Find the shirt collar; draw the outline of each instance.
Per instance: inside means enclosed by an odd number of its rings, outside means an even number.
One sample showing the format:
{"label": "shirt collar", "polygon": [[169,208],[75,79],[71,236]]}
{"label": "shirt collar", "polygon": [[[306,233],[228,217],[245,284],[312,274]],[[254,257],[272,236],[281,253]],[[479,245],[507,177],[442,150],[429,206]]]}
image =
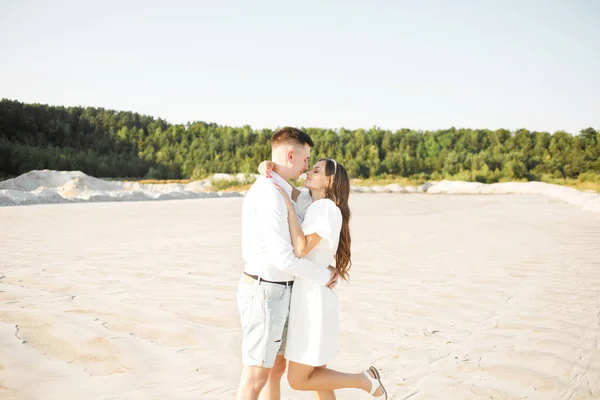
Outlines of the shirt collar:
{"label": "shirt collar", "polygon": [[273,171],[271,172],[272,180],[272,181],[284,189],[289,196],[292,197],[292,186],[286,181],[281,177]]}

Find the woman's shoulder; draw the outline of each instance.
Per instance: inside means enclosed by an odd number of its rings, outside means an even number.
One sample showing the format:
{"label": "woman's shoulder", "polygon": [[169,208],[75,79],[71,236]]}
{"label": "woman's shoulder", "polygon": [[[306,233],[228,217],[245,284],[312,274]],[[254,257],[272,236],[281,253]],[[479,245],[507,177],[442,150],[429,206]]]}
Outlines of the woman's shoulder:
{"label": "woman's shoulder", "polygon": [[334,201],[328,198],[322,198],[324,199],[320,199],[313,201],[311,205],[317,205],[317,204],[321,207],[330,207],[332,206],[337,207],[337,206]]}
{"label": "woman's shoulder", "polygon": [[331,199],[320,199],[313,202],[309,207],[307,211],[306,216],[302,224],[303,230],[305,234],[317,232],[321,238],[325,238],[332,244],[336,243],[343,223],[343,219],[341,211]]}
{"label": "woman's shoulder", "polygon": [[312,203],[309,208],[309,209],[314,207],[315,210],[320,210],[331,213],[336,214],[340,213],[339,214],[341,215],[341,211],[334,201],[328,198],[323,198],[325,199],[320,199],[312,202]]}

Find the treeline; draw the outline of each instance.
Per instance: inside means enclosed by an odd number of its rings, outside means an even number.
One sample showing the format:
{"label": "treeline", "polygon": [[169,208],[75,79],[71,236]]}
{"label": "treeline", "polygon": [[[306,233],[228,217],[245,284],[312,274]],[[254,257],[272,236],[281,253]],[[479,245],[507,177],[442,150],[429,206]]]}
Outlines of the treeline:
{"label": "treeline", "polygon": [[[215,172],[238,173],[254,173],[259,162],[269,157],[271,129],[254,130],[247,126],[237,128],[201,122],[184,125],[171,124],[161,119],[130,112],[107,110],[101,108],[63,107],[24,103],[3,99],[0,103],[0,175],[14,176],[36,169],[79,170],[96,177],[120,177],[162,179],[199,178]],[[404,129],[394,132],[375,128],[363,130],[305,128],[316,143],[312,159],[323,156],[334,157],[345,165],[353,178],[374,178],[388,175],[427,179],[453,178],[491,183],[503,180],[538,180],[543,177],[560,178],[577,178],[583,175],[597,180],[600,170],[600,133],[590,127],[575,135],[560,131],[553,133],[522,130],[449,129],[423,132]]]}

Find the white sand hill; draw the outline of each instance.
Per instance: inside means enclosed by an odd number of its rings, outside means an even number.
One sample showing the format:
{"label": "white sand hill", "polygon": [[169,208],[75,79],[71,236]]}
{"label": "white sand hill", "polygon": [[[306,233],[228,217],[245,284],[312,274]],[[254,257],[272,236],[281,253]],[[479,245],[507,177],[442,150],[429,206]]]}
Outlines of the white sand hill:
{"label": "white sand hill", "polygon": [[[0,182],[0,206],[54,203],[162,200],[185,199],[213,197],[234,197],[243,196],[244,192],[211,192],[211,180],[222,179],[243,181],[244,175],[215,174],[211,178],[186,184],[141,184],[134,182],[106,181],[89,176],[79,171],[65,171],[35,170],[15,178]],[[392,193],[464,194],[533,194],[549,196],[583,208],[584,210],[600,212],[600,194],[594,193],[582,192],[572,188],[538,182],[519,183],[513,182],[490,184],[456,181],[442,181],[440,182],[428,182],[417,187],[409,186],[403,187],[396,184],[368,187],[352,186],[352,192],[359,193],[387,192]]]}
{"label": "white sand hill", "polygon": [[[187,184],[141,184],[134,182],[108,181],[89,176],[79,171],[65,171],[35,170],[15,178],[0,182],[0,205],[15,205],[76,202],[138,201],[153,200],[188,199],[195,198],[240,196],[240,193],[208,193],[211,185],[208,179]],[[215,178],[228,179],[236,179],[226,174],[217,174]]]}
{"label": "white sand hill", "polygon": [[[457,400],[474,399],[587,400],[600,399],[600,216],[552,197],[524,195],[498,196],[402,196],[384,193],[351,196],[353,262],[351,281],[336,288],[341,304],[341,347],[331,367],[353,371],[375,364],[382,372],[388,390],[395,399],[426,400]],[[235,300],[236,285],[243,268],[240,251],[240,198],[165,201],[45,205],[0,208],[0,400],[32,400],[233,399],[239,377],[241,336]],[[309,400],[311,395],[292,391],[283,379],[283,399]],[[368,395],[351,390],[338,392],[339,399],[366,399]]]}

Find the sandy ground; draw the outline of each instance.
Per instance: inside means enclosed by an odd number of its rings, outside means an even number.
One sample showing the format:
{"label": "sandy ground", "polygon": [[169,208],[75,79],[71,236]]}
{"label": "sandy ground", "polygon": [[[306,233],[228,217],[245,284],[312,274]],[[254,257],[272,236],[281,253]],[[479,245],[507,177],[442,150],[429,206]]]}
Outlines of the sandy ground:
{"label": "sandy ground", "polygon": [[[332,367],[353,371],[374,364],[381,369],[389,392],[395,399],[587,399],[600,398],[600,215],[546,197],[513,195],[495,196],[365,194],[352,196],[354,263],[351,282],[338,287],[341,306],[341,349]],[[240,372],[239,348],[241,339],[234,291],[243,267],[240,252],[240,198],[177,201],[43,205],[0,208],[0,399],[233,399]],[[309,394],[292,391],[283,380],[284,399],[309,399]],[[368,395],[352,390],[338,392],[338,399],[367,399]]]}

